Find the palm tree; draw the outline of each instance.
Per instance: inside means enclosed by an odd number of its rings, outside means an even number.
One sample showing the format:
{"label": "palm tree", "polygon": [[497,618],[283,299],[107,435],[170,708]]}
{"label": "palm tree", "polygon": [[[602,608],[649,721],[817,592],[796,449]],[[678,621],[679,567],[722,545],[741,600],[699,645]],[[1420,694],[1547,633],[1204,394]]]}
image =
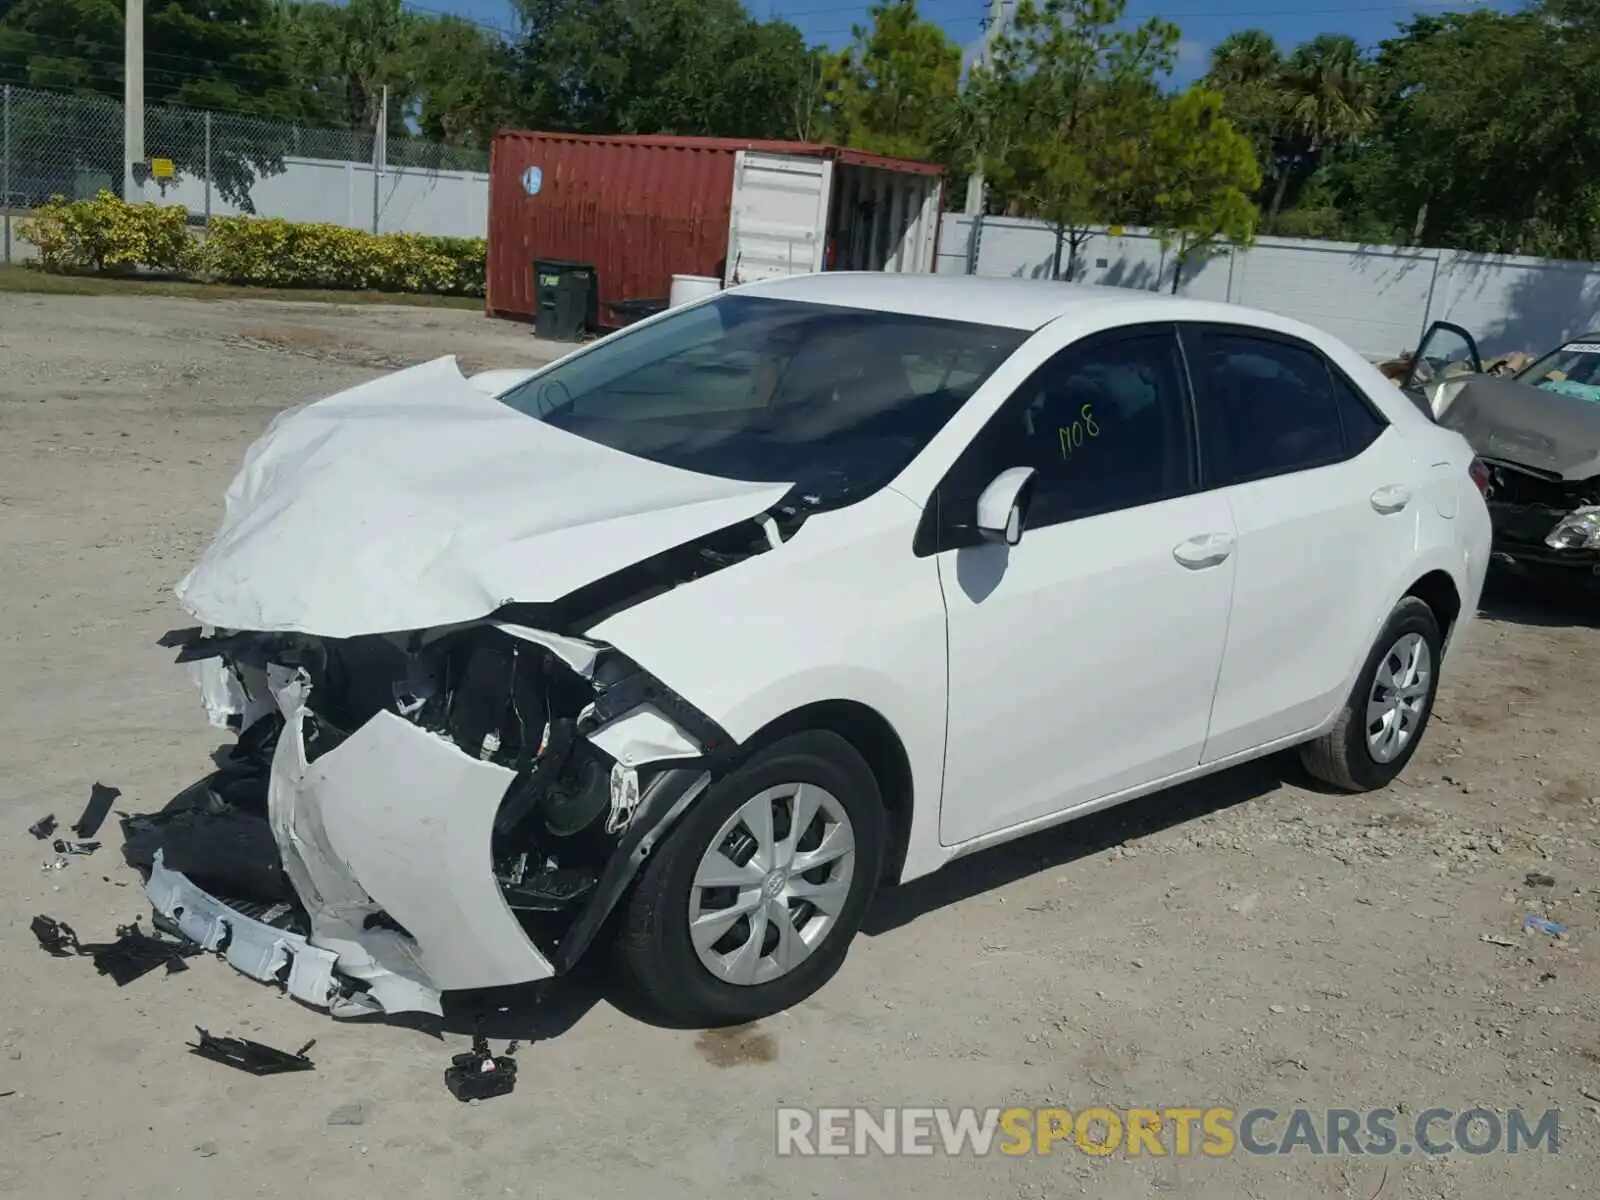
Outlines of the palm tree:
{"label": "palm tree", "polygon": [[1229,35],[1213,48],[1210,68],[1201,85],[1224,96],[1224,109],[1236,128],[1250,139],[1265,180],[1276,180],[1275,193],[1281,201],[1290,163],[1286,155],[1292,131],[1289,115],[1289,101],[1285,89],[1285,61],[1274,39],[1262,30],[1248,29]]}
{"label": "palm tree", "polygon": [[1230,34],[1213,48],[1210,69],[1204,82],[1207,87],[1225,94],[1263,86],[1277,88],[1284,64],[1279,49],[1270,34],[1257,29],[1247,29]]}
{"label": "palm tree", "polygon": [[[1303,168],[1312,169],[1326,152],[1348,146],[1359,140],[1373,124],[1377,111],[1372,67],[1352,37],[1340,34],[1323,34],[1297,47],[1283,68],[1284,111],[1293,142],[1292,161]],[[1269,230],[1274,226],[1290,171],[1281,171],[1268,219]]]}

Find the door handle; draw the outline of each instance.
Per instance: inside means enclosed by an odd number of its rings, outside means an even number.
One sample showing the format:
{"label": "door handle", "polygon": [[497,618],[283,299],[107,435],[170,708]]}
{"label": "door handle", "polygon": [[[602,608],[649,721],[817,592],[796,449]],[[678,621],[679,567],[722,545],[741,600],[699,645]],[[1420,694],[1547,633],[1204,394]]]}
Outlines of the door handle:
{"label": "door handle", "polygon": [[1173,551],[1174,558],[1184,566],[1191,569],[1203,569],[1220,564],[1230,555],[1235,543],[1234,535],[1227,533],[1211,533],[1190,538],[1178,544]]}
{"label": "door handle", "polygon": [[1389,485],[1378,489],[1371,494],[1370,501],[1374,509],[1381,514],[1391,514],[1403,510],[1409,503],[1412,498],[1412,489],[1405,485]]}

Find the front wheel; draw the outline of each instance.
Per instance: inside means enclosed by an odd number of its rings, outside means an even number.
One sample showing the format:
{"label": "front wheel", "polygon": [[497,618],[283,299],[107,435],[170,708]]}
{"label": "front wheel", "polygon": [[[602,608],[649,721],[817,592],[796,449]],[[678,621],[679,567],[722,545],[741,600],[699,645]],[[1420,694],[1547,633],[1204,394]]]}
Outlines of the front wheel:
{"label": "front wheel", "polygon": [[886,820],[875,778],[860,754],[842,737],[823,731],[806,731],[779,740],[716,784],[672,832],[646,866],[629,900],[617,947],[622,966],[639,991],[663,1014],[690,1024],[721,1025],[752,1021],[797,1004],[822,987],[839,970],[873,895],[883,860]]}
{"label": "front wheel", "polygon": [[1324,782],[1352,793],[1381,789],[1399,775],[1415,751],[1430,718],[1437,687],[1442,650],[1442,634],[1433,610],[1417,597],[1406,597],[1397,605],[1376,642],[1333,729],[1301,749],[1302,761],[1309,772]]}

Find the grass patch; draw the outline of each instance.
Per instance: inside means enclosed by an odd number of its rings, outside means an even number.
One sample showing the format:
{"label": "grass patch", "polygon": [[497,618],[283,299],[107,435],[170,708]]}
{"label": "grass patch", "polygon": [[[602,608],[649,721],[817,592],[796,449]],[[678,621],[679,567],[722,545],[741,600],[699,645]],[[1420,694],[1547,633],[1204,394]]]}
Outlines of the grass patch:
{"label": "grass patch", "polygon": [[0,266],[0,294],[27,294],[108,296],[140,295],[201,300],[255,300],[308,302],[338,304],[374,304],[461,309],[483,312],[484,302],[481,297],[428,295],[407,293],[305,289],[281,289],[215,284],[186,281],[54,275],[22,266]]}

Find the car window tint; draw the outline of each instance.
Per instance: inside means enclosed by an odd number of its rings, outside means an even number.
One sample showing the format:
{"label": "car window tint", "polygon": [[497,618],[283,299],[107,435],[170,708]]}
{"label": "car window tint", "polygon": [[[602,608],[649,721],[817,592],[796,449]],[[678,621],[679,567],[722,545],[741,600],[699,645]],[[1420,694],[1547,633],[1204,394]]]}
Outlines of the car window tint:
{"label": "car window tint", "polygon": [[972,498],[1000,471],[1013,466],[1033,466],[1037,471],[1028,521],[1030,528],[1153,502],[1190,491],[1193,479],[1187,396],[1180,353],[1174,335],[1158,333],[1065,350],[1040,368],[999,411],[981,436],[984,443],[961,490]]}
{"label": "car window tint", "polygon": [[1241,334],[1208,332],[1202,340],[1199,361],[1190,363],[1202,377],[1208,401],[1208,418],[1215,426],[1215,440],[1226,474],[1235,480],[1255,479],[1300,470],[1340,460],[1345,454],[1339,407],[1325,360],[1316,352],[1283,342]]}
{"label": "car window tint", "polygon": [[1345,454],[1352,457],[1361,453],[1379,437],[1387,426],[1386,420],[1376,412],[1371,402],[1361,395],[1350,381],[1337,372],[1330,370],[1330,376],[1343,428]]}
{"label": "car window tint", "polygon": [[557,361],[501,397],[502,402],[531,417],[620,451],[690,471],[732,479],[788,482],[808,508],[849,504],[883,486],[912,460],[991,374],[1029,336],[1025,330],[725,292],[706,304],[686,307]]}

